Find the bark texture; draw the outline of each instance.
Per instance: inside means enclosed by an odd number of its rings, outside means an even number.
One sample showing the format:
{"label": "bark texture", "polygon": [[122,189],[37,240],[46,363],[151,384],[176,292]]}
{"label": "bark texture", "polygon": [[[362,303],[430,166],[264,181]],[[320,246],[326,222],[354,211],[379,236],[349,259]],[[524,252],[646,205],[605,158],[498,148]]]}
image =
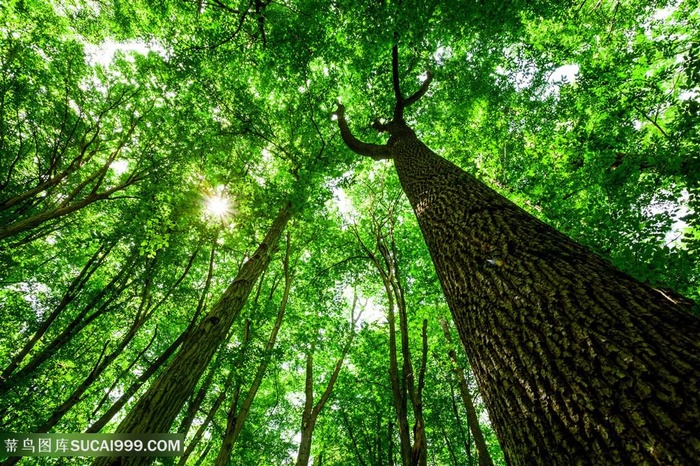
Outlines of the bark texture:
{"label": "bark texture", "polygon": [[700,321],[668,296],[627,276],[585,248],[536,219],[424,145],[406,125],[394,124],[388,146],[402,185],[414,209],[460,335],[467,352],[495,428],[510,464],[700,464]]}
{"label": "bark texture", "polygon": [[[138,401],[118,427],[116,432],[133,433],[159,433],[168,432],[175,418],[188,398],[192,393],[198,381],[220,344],[224,341],[233,322],[244,305],[256,281],[269,263],[279,239],[291,215],[291,205],[287,204],[280,212],[264,239],[256,251],[243,265],[235,278],[209,313],[189,336],[172,362]],[[135,465],[148,464],[156,458],[150,457],[124,457],[120,458],[98,458],[93,465]]]}
{"label": "bark texture", "polygon": [[[374,127],[391,135],[387,145],[367,148],[351,134],[344,116],[344,107],[338,103],[337,115],[342,138],[350,149],[363,156],[393,159],[402,186],[414,210],[484,400],[508,462],[513,465],[630,464],[700,464],[700,320],[689,312],[687,305],[620,272],[598,256],[532,216],[423,144],[405,123],[400,112],[409,100],[402,97],[397,78],[394,83],[397,103],[394,120],[386,124],[376,122]],[[398,60],[395,52],[392,64],[396,75]]]}

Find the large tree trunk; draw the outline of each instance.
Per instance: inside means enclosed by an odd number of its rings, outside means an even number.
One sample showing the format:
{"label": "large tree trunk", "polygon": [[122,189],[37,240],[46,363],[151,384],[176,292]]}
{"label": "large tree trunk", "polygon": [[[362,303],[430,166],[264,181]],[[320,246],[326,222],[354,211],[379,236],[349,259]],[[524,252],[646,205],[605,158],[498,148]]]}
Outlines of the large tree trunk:
{"label": "large tree trunk", "polygon": [[388,130],[393,134],[386,148],[416,214],[449,305],[508,461],[513,465],[594,463],[599,464],[700,464],[700,321],[663,293],[628,277],[594,254],[516,206],[461,169],[429,150],[406,125],[396,124]]}
{"label": "large tree trunk", "polygon": [[[157,433],[168,432],[172,423],[186,401],[193,391],[199,379],[222,341],[224,341],[233,322],[244,305],[254,284],[269,263],[278,241],[291,215],[291,205],[287,204],[280,212],[257,250],[241,268],[238,274],[212,309],[182,345],[180,352],[149,389],[141,397],[118,427],[116,432],[125,433]],[[101,466],[110,464],[129,465],[149,464],[155,458],[149,457],[123,457],[121,458],[99,458],[92,464]]]}
{"label": "large tree trunk", "polygon": [[393,84],[396,101],[393,119],[388,123],[374,122],[375,129],[392,134],[386,145],[369,144],[356,139],[349,129],[341,103],[336,112],[342,139],[353,152],[378,160],[393,159],[401,184],[413,207],[455,321],[507,460],[512,464],[700,464],[700,340],[700,320],[688,312],[688,303],[630,278],[582,246],[533,217],[424,145],[404,122],[403,110],[425,95],[432,77],[431,73],[418,91],[404,99],[399,82],[398,45],[392,49]]}

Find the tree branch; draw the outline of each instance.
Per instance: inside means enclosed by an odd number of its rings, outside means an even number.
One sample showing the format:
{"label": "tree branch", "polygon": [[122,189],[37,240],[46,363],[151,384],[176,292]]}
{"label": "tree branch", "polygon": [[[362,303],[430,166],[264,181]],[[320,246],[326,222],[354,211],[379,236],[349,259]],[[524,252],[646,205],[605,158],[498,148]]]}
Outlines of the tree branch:
{"label": "tree branch", "polygon": [[398,52],[398,33],[395,32],[394,36],[396,42],[392,48],[392,73],[393,87],[396,101],[396,105],[394,111],[394,121],[398,122],[403,120],[403,110],[405,105],[402,93],[400,87],[399,71]]}
{"label": "tree branch", "polygon": [[433,74],[427,69],[427,77],[421,86],[421,88],[403,102],[405,107],[412,105],[425,95],[431,82],[433,78]]}
{"label": "tree branch", "polygon": [[335,114],[337,116],[338,124],[343,140],[348,147],[354,152],[360,155],[370,157],[375,160],[391,159],[392,157],[387,146],[385,145],[369,144],[361,141],[354,137],[347,124],[344,113],[344,106],[339,103]]}

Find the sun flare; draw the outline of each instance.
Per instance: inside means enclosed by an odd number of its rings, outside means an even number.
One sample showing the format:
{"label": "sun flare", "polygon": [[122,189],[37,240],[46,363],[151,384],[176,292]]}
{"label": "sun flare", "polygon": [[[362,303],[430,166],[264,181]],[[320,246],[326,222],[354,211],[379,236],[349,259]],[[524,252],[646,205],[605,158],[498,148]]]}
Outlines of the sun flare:
{"label": "sun flare", "polygon": [[228,214],[230,210],[230,207],[228,198],[219,195],[215,195],[207,200],[206,209],[208,213],[214,216],[224,216]]}
{"label": "sun flare", "polygon": [[205,214],[210,217],[224,220],[232,213],[231,201],[225,192],[225,188],[221,186],[216,189],[215,192],[207,196],[205,200]]}

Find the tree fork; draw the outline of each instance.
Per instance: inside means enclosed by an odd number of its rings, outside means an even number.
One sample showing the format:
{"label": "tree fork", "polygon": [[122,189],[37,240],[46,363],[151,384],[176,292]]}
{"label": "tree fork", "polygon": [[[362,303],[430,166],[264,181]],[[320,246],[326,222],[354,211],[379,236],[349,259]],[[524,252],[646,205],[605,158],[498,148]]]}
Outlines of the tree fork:
{"label": "tree fork", "polygon": [[[391,134],[387,145],[368,145],[354,138],[345,120],[343,107],[339,104],[337,114],[341,135],[350,149],[363,156],[393,159],[402,186],[414,210],[460,336],[465,347],[496,432],[510,464],[700,464],[700,344],[700,320],[688,312],[688,306],[674,302],[651,287],[634,280],[588,250],[519,208],[460,168],[429,150],[406,124],[401,115],[388,123],[374,126]],[[396,72],[398,58],[392,60]]]}
{"label": "tree fork", "polygon": [[357,294],[355,294],[353,300],[351,311],[350,326],[350,333],[346,342],[330,376],[325,389],[317,403],[314,406],[313,358],[315,347],[315,342],[313,342],[307,355],[307,359],[305,379],[305,402],[302,414],[301,431],[301,437],[296,462],[296,466],[307,466],[310,458],[313,432],[319,416],[329,399],[334,388],[343,365],[352,344],[355,334],[355,328],[361,316],[362,310],[355,317],[355,312],[357,301]]}

